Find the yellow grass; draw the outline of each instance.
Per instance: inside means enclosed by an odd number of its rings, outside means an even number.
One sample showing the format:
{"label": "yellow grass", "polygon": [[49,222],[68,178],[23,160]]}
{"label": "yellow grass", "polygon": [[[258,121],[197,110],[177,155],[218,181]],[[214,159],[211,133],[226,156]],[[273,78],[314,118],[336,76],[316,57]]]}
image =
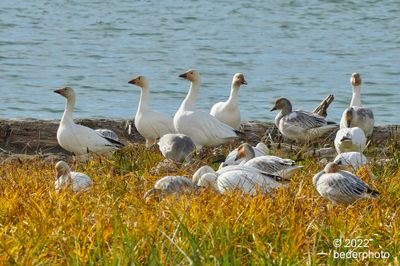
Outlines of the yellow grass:
{"label": "yellow grass", "polygon": [[[0,165],[0,264],[15,265],[85,265],[178,264],[245,265],[249,264],[274,265],[355,265],[398,265],[400,249],[399,237],[400,201],[399,156],[395,148],[388,155],[396,157],[385,166],[373,165],[378,177],[376,181],[370,180],[364,173],[360,173],[369,184],[381,193],[376,201],[364,200],[350,206],[332,206],[317,193],[312,184],[312,176],[322,168],[316,160],[309,159],[301,162],[305,167],[291,181],[289,188],[278,190],[273,195],[252,197],[237,193],[218,195],[210,191],[203,191],[198,195],[167,198],[159,202],[151,200],[146,202],[141,198],[160,176],[150,176],[150,169],[163,158],[155,151],[145,150],[142,145],[134,145],[117,154],[111,159],[97,159],[93,162],[76,166],[74,170],[84,172],[93,177],[94,185],[90,192],[74,194],[68,190],[56,195],[53,186],[55,172],[53,164],[38,161]],[[334,248],[333,241],[338,238],[347,239],[358,238],[369,239],[367,248],[358,248],[357,251],[390,252],[390,259],[334,259],[334,251],[349,251],[346,247]],[[192,172],[180,172],[190,177]],[[369,154],[379,159],[380,154]]]}

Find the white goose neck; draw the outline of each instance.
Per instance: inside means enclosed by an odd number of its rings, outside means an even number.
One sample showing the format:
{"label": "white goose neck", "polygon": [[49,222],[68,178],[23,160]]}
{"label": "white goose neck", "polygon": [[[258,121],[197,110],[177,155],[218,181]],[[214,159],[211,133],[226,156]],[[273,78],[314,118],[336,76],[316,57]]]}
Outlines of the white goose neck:
{"label": "white goose neck", "polygon": [[185,111],[194,109],[195,107],[198,94],[200,85],[200,80],[195,80],[197,81],[192,81],[190,87],[189,91],[180,108],[180,109],[185,110]]}
{"label": "white goose neck", "polygon": [[63,189],[64,188],[70,183],[71,179],[71,174],[69,173],[67,174],[62,175],[58,178],[57,182],[58,180],[58,186],[59,190]]}
{"label": "white goose neck", "polygon": [[62,117],[60,124],[64,125],[69,124],[74,124],[72,115],[75,104],[75,96],[72,95],[67,98],[67,101],[65,106],[65,110]]}
{"label": "white goose neck", "polygon": [[148,106],[149,93],[149,89],[148,86],[144,86],[142,87],[141,88],[141,92],[139,104],[137,112],[142,112],[146,110]]}
{"label": "white goose neck", "polygon": [[350,105],[351,106],[357,106],[361,107],[362,106],[361,101],[361,86],[353,86],[352,89],[353,87],[353,92],[352,99]]}
{"label": "white goose neck", "polygon": [[232,104],[236,105],[237,103],[238,93],[240,86],[240,85],[233,83],[232,82],[230,96],[227,101],[229,103],[227,104]]}

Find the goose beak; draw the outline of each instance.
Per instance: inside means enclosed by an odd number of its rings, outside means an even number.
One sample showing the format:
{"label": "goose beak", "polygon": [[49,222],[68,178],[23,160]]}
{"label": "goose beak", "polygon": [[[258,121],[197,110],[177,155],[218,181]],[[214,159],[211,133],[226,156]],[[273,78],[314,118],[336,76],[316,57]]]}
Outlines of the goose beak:
{"label": "goose beak", "polygon": [[242,83],[241,84],[247,85],[248,84],[246,80],[243,79]]}
{"label": "goose beak", "polygon": [[269,111],[273,111],[277,110],[276,106],[275,106]]}
{"label": "goose beak", "polygon": [[184,74],[180,74],[179,77],[184,78],[186,79],[187,77],[187,73],[182,73]]}
{"label": "goose beak", "polygon": [[61,95],[64,95],[62,93],[63,89],[62,89],[53,90],[55,91],[53,92]]}
{"label": "goose beak", "polygon": [[136,79],[133,79],[127,82],[130,84],[131,84],[135,85],[136,83]]}

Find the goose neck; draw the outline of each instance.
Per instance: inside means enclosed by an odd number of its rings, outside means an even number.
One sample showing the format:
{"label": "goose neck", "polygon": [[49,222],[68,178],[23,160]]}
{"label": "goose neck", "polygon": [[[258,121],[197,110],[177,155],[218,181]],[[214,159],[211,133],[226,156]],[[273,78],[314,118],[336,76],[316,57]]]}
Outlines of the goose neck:
{"label": "goose neck", "polygon": [[141,87],[141,92],[139,104],[138,108],[138,112],[142,112],[146,110],[148,106],[149,93],[149,89],[147,87],[143,87],[142,89]]}
{"label": "goose neck", "polygon": [[362,106],[361,101],[361,86],[353,86],[353,93],[351,102],[350,106],[357,106],[361,107]]}
{"label": "goose neck", "polygon": [[238,94],[238,90],[239,92],[240,85],[235,84],[233,83],[231,87],[230,97],[229,97],[227,102],[230,104],[237,104]]}
{"label": "goose neck", "polygon": [[192,81],[190,87],[189,91],[181,106],[181,109],[186,110],[190,110],[195,108],[197,98],[199,90],[200,85],[200,81]]}
{"label": "goose neck", "polygon": [[64,124],[69,124],[73,123],[73,119],[72,115],[75,104],[75,98],[76,97],[72,96],[68,98],[66,103],[64,112],[61,120],[61,124],[66,125]]}

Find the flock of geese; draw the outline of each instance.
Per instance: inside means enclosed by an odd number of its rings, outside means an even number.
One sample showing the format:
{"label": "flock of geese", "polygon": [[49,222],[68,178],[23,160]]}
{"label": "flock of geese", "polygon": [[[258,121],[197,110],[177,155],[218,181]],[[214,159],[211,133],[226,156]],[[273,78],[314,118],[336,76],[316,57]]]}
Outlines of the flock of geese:
{"label": "flock of geese", "polygon": [[[127,83],[140,87],[141,95],[134,123],[137,130],[146,140],[146,148],[157,144],[164,157],[175,162],[190,163],[194,161],[193,155],[203,147],[212,147],[229,142],[238,137],[241,120],[238,104],[238,93],[241,86],[247,84],[243,74],[239,72],[233,76],[229,98],[224,102],[216,103],[209,113],[196,109],[196,102],[200,87],[200,73],[192,69],[178,76],[191,82],[189,91],[173,118],[150,109],[148,105],[150,93],[149,81],[143,76],[138,76]],[[219,193],[236,190],[252,195],[259,193],[267,194],[278,188],[285,187],[292,174],[302,167],[292,160],[269,155],[269,149],[263,142],[254,147],[244,142],[228,155],[217,171],[209,166],[202,166],[194,174],[191,180],[183,176],[166,176],[157,181],[152,189],[145,193],[144,197],[159,195],[194,193],[201,187],[210,188]],[[371,178],[376,178],[367,166],[368,160],[363,154],[366,145],[367,137],[371,136],[374,126],[374,117],[372,111],[361,104],[361,76],[356,72],[350,77],[353,93],[350,105],[343,113],[334,143],[338,155],[333,162],[328,162],[324,169],[313,177],[313,183],[319,194],[336,204],[349,204],[363,198],[376,198],[379,193],[371,188],[353,173],[365,165]],[[105,129],[93,129],[74,123],[72,115],[75,104],[75,91],[68,86],[54,91],[67,99],[66,106],[57,133],[57,139],[60,146],[74,155],[77,160],[88,160],[90,154],[109,154],[124,146],[113,131]],[[270,111],[279,111],[275,119],[275,125],[285,138],[306,144],[319,141],[320,137],[337,130],[338,125],[315,113],[298,110],[294,112],[291,102],[285,98],[278,98]],[[56,164],[56,175],[55,188],[57,192],[68,186],[75,192],[89,189],[93,183],[91,178],[82,173],[72,172],[67,163],[60,161]]]}

